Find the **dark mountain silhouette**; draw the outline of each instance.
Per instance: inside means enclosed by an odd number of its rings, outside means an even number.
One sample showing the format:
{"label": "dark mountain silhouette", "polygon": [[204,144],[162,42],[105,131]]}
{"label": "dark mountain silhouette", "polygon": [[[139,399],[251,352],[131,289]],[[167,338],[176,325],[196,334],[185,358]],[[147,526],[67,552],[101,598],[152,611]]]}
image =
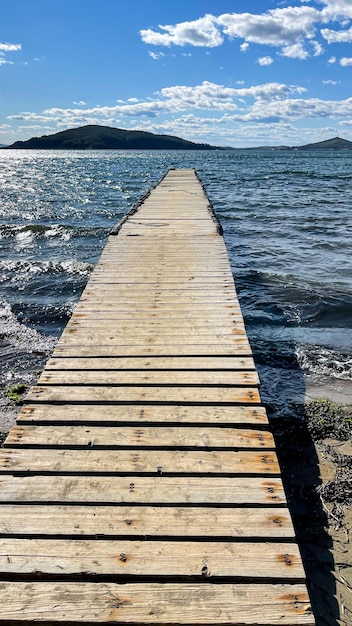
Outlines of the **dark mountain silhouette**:
{"label": "dark mountain silhouette", "polygon": [[324,141],[304,145],[297,148],[299,150],[352,150],[352,142],[339,137],[335,137]]}
{"label": "dark mountain silhouette", "polygon": [[147,132],[135,130],[125,130],[117,128],[95,125],[89,125],[59,132],[55,134],[32,138],[26,141],[17,141],[4,149],[46,149],[87,150],[93,149],[97,150],[112,149],[140,149],[173,150],[177,149],[186,150],[205,150],[220,149],[208,144],[196,143],[172,136],[166,135],[159,135]]}

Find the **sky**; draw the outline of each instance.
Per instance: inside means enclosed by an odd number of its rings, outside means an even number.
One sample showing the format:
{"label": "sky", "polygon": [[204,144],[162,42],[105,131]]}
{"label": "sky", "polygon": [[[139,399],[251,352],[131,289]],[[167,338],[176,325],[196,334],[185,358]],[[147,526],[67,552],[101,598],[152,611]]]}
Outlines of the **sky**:
{"label": "sky", "polygon": [[352,0],[130,0],[2,0],[0,16],[0,145],[90,124],[176,135],[188,140],[224,146],[243,147],[270,145],[300,145],[337,136],[352,140]]}

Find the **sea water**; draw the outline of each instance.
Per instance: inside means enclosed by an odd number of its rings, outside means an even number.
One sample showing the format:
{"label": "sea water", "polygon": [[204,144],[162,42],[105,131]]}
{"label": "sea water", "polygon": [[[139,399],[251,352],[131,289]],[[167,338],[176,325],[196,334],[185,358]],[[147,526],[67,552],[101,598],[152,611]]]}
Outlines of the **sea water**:
{"label": "sea water", "polygon": [[170,151],[24,151],[0,151],[0,385],[22,381],[32,383],[52,351],[101,253],[110,230],[150,187],[156,184],[170,167],[196,168],[223,226],[225,240],[249,338],[261,379],[263,400],[279,415],[294,403],[303,402],[308,387],[321,385],[322,393],[333,388],[337,395],[352,387],[352,228],[352,152],[252,150],[196,152]]}

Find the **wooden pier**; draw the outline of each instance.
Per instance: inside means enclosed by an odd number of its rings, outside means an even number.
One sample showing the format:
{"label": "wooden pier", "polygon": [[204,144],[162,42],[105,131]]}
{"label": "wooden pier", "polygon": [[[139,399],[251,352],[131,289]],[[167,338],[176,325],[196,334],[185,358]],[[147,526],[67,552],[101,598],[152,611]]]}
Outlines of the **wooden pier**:
{"label": "wooden pier", "polygon": [[37,385],[29,391],[25,404],[0,453],[0,625],[9,625],[171,625],[292,625],[315,625],[310,608],[304,573],[284,493],[274,443],[260,399],[257,376],[220,227],[194,170],[171,170],[112,233],[91,278]]}

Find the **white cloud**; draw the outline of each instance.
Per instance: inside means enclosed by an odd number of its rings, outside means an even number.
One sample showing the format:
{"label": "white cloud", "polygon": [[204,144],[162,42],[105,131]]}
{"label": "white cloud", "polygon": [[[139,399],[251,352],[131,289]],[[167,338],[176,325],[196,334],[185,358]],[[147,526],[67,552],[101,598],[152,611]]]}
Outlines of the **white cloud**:
{"label": "white cloud", "polygon": [[325,6],[325,7],[322,11],[322,16],[326,21],[330,20],[341,21],[348,19],[352,19],[352,5],[350,0],[322,0]]}
{"label": "white cloud", "polygon": [[81,106],[85,106],[87,103],[85,101],[81,100],[79,101],[73,101],[73,104],[76,105]]}
{"label": "white cloud", "polygon": [[304,47],[301,42],[297,42],[297,43],[286,46],[282,49],[281,55],[285,57],[288,57],[294,59],[302,60],[306,60],[310,56],[308,52]]}
{"label": "white cloud", "polygon": [[21,50],[22,46],[21,44],[20,44],[1,43],[0,44],[0,51],[8,52]]}
{"label": "white cloud", "polygon": [[352,66],[352,58],[342,57],[344,58],[341,58],[339,63],[340,63],[341,66],[346,67]]}
{"label": "white cloud", "polygon": [[322,5],[320,9],[308,5],[309,0],[301,0],[301,4],[297,6],[278,7],[261,13],[225,13],[217,16],[208,14],[198,19],[171,25],[160,25],[155,29],[140,30],[140,35],[145,43],[163,46],[193,46],[214,47],[222,45],[226,36],[230,39],[243,39],[240,48],[242,52],[246,52],[250,43],[261,45],[269,45],[281,49],[282,56],[296,59],[305,60],[313,56],[318,56],[324,53],[323,45],[314,38],[319,34],[329,43],[348,42],[352,41],[352,26],[347,30],[338,30],[327,27],[331,21],[341,26],[349,26],[352,18],[352,0],[317,0],[317,4]]}
{"label": "white cloud", "polygon": [[333,56],[328,60],[328,64],[335,64],[337,60],[335,56]]}
{"label": "white cloud", "polygon": [[337,85],[339,81],[329,79],[327,80],[322,80],[322,83],[328,85]]}
{"label": "white cloud", "polygon": [[13,64],[13,62],[9,61],[2,57],[0,57],[0,66],[2,65],[9,64]]}
{"label": "white cloud", "polygon": [[262,66],[267,66],[271,65],[274,61],[272,57],[268,56],[266,56],[258,58],[258,64]]}
{"label": "white cloud", "polygon": [[23,112],[19,114],[9,116],[8,120],[32,124],[56,125],[61,128],[68,128],[88,124],[104,124],[113,125],[119,123],[125,118],[125,125],[130,126],[126,120],[130,118],[147,119],[156,119],[165,114],[174,115],[195,110],[228,113],[237,112],[240,116],[242,109],[247,115],[251,110],[251,106],[247,101],[267,103],[274,101],[281,101],[291,95],[304,93],[305,89],[299,86],[292,86],[274,82],[246,87],[240,86],[233,88],[205,81],[201,84],[194,86],[185,86],[179,85],[164,88],[155,98],[144,101],[139,101],[135,98],[131,98],[125,102],[119,100],[115,106],[97,106],[90,108],[71,108],[65,109],[56,107],[48,109],[39,114],[32,112]]}
{"label": "white cloud", "polygon": [[231,38],[239,37],[254,43],[281,46],[291,43],[302,37],[312,37],[314,33],[314,23],[319,20],[320,12],[314,8],[308,7],[289,7],[273,9],[261,14],[239,13],[225,14],[221,15],[217,18],[217,22],[223,27],[223,32]]}
{"label": "white cloud", "polygon": [[324,49],[322,45],[318,42],[313,40],[313,41],[310,42],[311,47],[312,45],[313,51],[313,56],[319,56],[323,54],[324,53]]}
{"label": "white cloud", "polygon": [[352,27],[347,30],[342,30],[338,31],[329,29],[322,29],[321,34],[323,37],[329,44],[334,43],[347,43],[352,41]]}
{"label": "white cloud", "polygon": [[205,16],[191,22],[184,22],[174,25],[159,25],[159,29],[165,32],[157,32],[150,29],[140,31],[141,38],[144,43],[155,45],[161,45],[165,46],[176,45],[180,46],[191,45],[198,47],[215,47],[223,44],[223,38],[216,25],[216,21],[214,17],[210,15]]}
{"label": "white cloud", "polygon": [[149,51],[148,53],[151,58],[155,60],[157,60],[165,56],[166,55],[162,52],[154,53],[156,52]]}

